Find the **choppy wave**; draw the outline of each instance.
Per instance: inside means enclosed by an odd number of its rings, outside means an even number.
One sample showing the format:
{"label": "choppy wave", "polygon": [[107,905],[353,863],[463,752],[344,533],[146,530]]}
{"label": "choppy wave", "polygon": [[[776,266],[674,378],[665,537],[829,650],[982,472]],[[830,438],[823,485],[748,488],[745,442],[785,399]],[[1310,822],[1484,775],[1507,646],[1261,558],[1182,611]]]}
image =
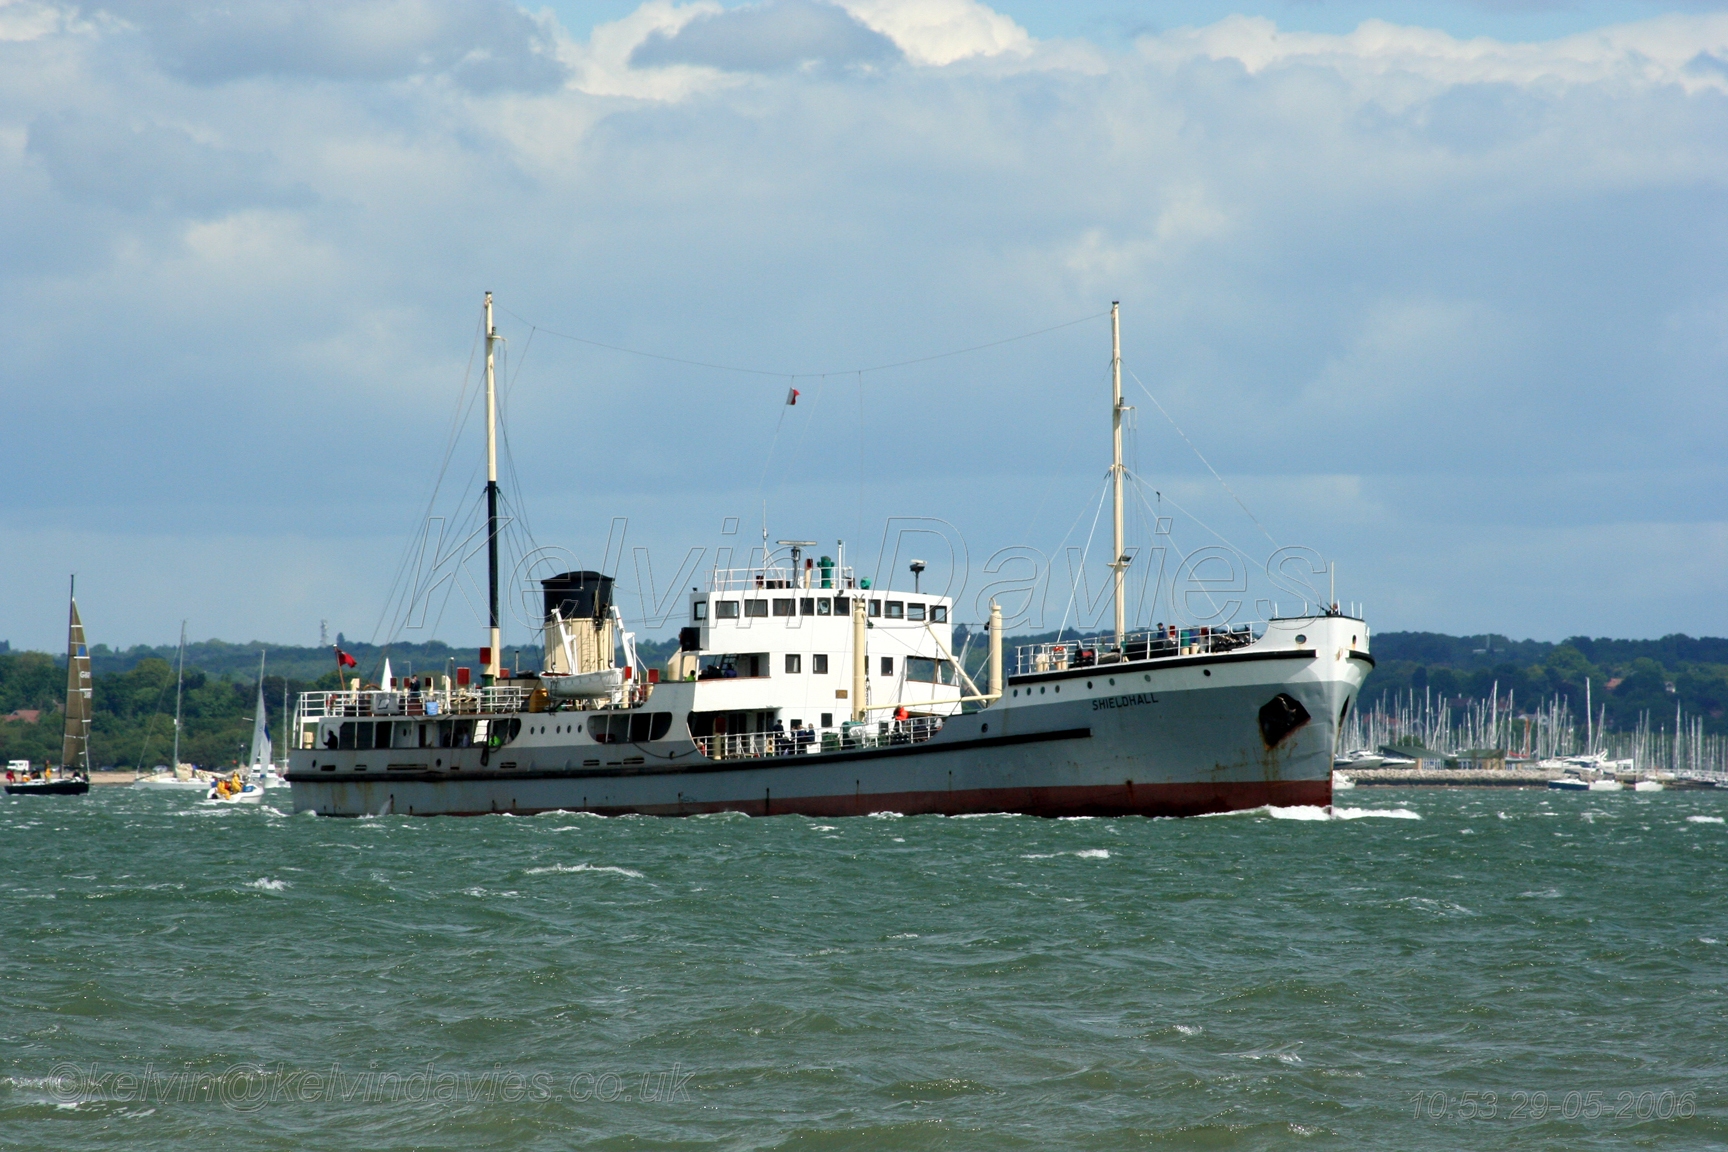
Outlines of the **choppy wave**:
{"label": "choppy wave", "polygon": [[590,872],[614,873],[634,878],[644,878],[644,873],[624,867],[605,865],[594,865],[586,863],[580,863],[573,865],[557,864],[526,869],[524,875],[563,874]]}
{"label": "choppy wave", "polygon": [[249,883],[246,887],[270,891],[280,891],[290,887],[290,883],[282,880],[262,877]]}
{"label": "choppy wave", "polygon": [[1264,806],[1221,813],[1205,814],[1209,818],[1254,816],[1293,821],[1320,822],[1374,818],[1416,820],[1422,819],[1419,814],[1407,808],[1387,809],[1370,809],[1338,806],[1295,805],[1291,806]]}
{"label": "choppy wave", "polygon": [[1692,823],[1700,823],[1721,824],[1725,823],[1725,818],[1720,816],[1700,815],[1687,816],[1687,822]]}
{"label": "choppy wave", "polygon": [[1072,851],[1062,851],[1050,853],[1038,853],[1022,854],[1021,859],[1052,859],[1064,856],[1072,856],[1083,859],[1110,859],[1110,852],[1105,849],[1085,849]]}

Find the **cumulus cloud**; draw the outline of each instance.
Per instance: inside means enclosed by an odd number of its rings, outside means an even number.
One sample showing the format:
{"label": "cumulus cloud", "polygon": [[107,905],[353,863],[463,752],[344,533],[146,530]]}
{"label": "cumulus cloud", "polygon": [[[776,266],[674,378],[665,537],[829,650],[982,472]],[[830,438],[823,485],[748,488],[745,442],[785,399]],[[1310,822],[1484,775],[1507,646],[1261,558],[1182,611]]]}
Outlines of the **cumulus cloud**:
{"label": "cumulus cloud", "polygon": [[716,12],[704,12],[671,33],[657,28],[630,55],[634,66],[697,65],[735,71],[772,71],[816,64],[842,65],[875,64],[888,61],[900,55],[893,41],[857,20],[841,7],[818,0],[768,0],[764,3]]}
{"label": "cumulus cloud", "polygon": [[564,70],[556,59],[548,28],[507,0],[355,0],[331,4],[316,0],[193,0],[168,5],[145,0],[106,0],[102,9],[143,29],[164,68],[195,83],[208,84],[258,76],[380,81],[419,75],[445,75],[468,89],[545,89],[562,81]]}
{"label": "cumulus cloud", "polygon": [[1008,17],[974,0],[839,0],[856,19],[892,39],[913,62],[942,66],[966,58],[1028,53],[1033,45],[1027,32]]}
{"label": "cumulus cloud", "polygon": [[[1127,50],[1041,41],[973,0],[777,0],[741,7],[653,0],[580,38],[503,3],[398,3],[0,8],[0,307],[33,318],[8,353],[16,378],[55,382],[8,395],[17,440],[0,580],[43,589],[43,606],[0,605],[0,635],[40,643],[65,569],[124,571],[181,540],[186,598],[209,604],[251,554],[237,542],[291,523],[318,557],[318,604],[294,600],[292,625],[243,617],[239,598],[206,631],[305,639],[320,618],[364,636],[459,407],[480,290],[497,290],[509,347],[507,428],[537,535],[599,564],[610,515],[631,516],[631,541],[679,558],[726,516],[772,515],[789,536],[875,538],[885,514],[940,514],[958,521],[980,557],[1009,542],[1060,553],[1064,532],[1092,499],[1109,438],[1100,415],[1108,337],[1097,322],[983,353],[859,377],[843,370],[972,345],[1123,305],[1136,471],[1237,543],[1257,536],[1134,381],[1143,381],[1278,537],[1318,546],[1365,582],[1349,593],[1406,614],[1376,626],[1576,631],[1636,597],[1637,579],[1590,561],[1617,548],[1672,556],[1688,519],[1711,541],[1728,521],[1710,430],[1728,419],[1722,208],[1728,189],[1724,18],[1664,17],[1539,44],[1468,38],[1381,23],[1326,36],[1240,19],[1138,39]],[[1514,615],[1459,618],[1450,567],[1405,561],[1440,554],[1487,574],[1524,530],[1543,543]],[[548,329],[691,360],[801,373],[799,407],[784,411],[785,381],[628,356],[558,340]],[[125,606],[136,639],[165,640],[189,606],[154,584]],[[1635,605],[1625,629],[1728,628],[1682,615],[1690,592]],[[471,424],[460,438],[445,490],[469,492]],[[62,467],[67,428],[86,453],[78,469]]]}

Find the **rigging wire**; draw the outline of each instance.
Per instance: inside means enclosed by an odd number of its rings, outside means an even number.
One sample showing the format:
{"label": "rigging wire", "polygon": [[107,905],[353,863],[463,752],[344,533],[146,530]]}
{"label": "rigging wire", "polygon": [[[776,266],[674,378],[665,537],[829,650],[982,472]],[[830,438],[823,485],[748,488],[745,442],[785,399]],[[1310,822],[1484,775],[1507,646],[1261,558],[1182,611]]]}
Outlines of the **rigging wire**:
{"label": "rigging wire", "polygon": [[[1084,506],[1082,505],[1080,511],[1050,555],[1045,582],[1047,594],[1049,580],[1053,579],[1055,558],[1064,548],[1068,539],[1072,536],[1084,516]],[[1101,513],[1103,497],[1108,493],[1109,479],[1109,474],[1107,470],[1099,488],[1099,509]],[[1095,513],[1093,528],[1095,532],[1097,513]],[[1063,620],[1063,628],[1066,623],[1066,610]],[[1071,602],[1073,597],[1073,591],[1071,587]],[[1088,540],[1088,549],[1090,540],[1090,534]]]}
{"label": "rigging wire", "polygon": [[914,365],[988,349],[1043,335],[1107,316],[1108,312],[1094,314],[1041,329],[993,341],[924,356],[870,366],[822,371],[790,372],[739,366],[672,356],[602,342],[557,331],[535,323],[507,309],[499,307],[499,311],[504,311],[530,327],[570,341],[639,357],[716,370],[794,380],[801,377],[875,372]]}
{"label": "rigging wire", "polygon": [[[484,332],[484,319],[476,322],[476,333],[456,401],[451,427],[422,519],[421,533],[410,534],[391,586],[391,592],[384,603],[369,642],[375,643],[393,606],[397,603],[397,593],[418,540],[424,540],[429,533],[432,514],[462,431],[471,417],[479,392],[469,395],[475,357]],[[411,616],[414,588],[403,589],[406,601],[401,610],[401,621],[392,625],[391,634],[392,641]]]}
{"label": "rigging wire", "polygon": [[1129,368],[1129,375],[1154,404],[1193,451],[1196,456],[1249,518],[1277,549],[1278,542],[1246,505],[1205,457],[1194,443],[1133,371]]}

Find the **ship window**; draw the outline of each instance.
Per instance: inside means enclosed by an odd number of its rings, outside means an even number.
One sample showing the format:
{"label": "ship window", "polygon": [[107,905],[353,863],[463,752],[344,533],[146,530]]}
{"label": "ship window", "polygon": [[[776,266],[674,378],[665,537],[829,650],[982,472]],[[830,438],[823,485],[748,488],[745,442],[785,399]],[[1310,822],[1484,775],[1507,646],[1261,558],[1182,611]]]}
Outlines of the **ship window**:
{"label": "ship window", "polygon": [[816,615],[816,598],[801,598],[800,603],[800,614],[804,616]]}
{"label": "ship window", "polygon": [[745,617],[764,617],[768,615],[769,603],[765,600],[745,600]]}
{"label": "ship window", "polygon": [[880,661],[881,675],[891,677],[894,673],[893,668],[894,658],[889,656],[883,656]]}
{"label": "ship window", "polygon": [[940,683],[947,685],[956,684],[955,667],[952,661],[942,660],[939,664]]}
{"label": "ship window", "polygon": [[629,739],[634,743],[646,742],[649,738],[653,716],[648,713],[638,713],[632,715],[630,719],[630,732]]}
{"label": "ship window", "polygon": [[824,653],[813,654],[812,661],[812,673],[818,675],[825,675],[829,672],[828,663],[828,655]]}
{"label": "ship window", "polygon": [[651,740],[658,741],[666,737],[671,725],[672,714],[668,712],[652,713],[652,725],[650,735]]}
{"label": "ship window", "polygon": [[821,713],[820,726],[823,728],[829,728],[833,727],[833,713]]}
{"label": "ship window", "polygon": [[909,681],[928,683],[935,683],[937,674],[937,661],[931,658],[915,657],[908,657],[905,661],[905,678]]}
{"label": "ship window", "polygon": [[919,603],[908,603],[907,608],[907,619],[913,621],[922,621],[925,619],[926,605]]}
{"label": "ship window", "polygon": [[905,617],[905,606],[903,602],[891,601],[887,603],[887,617],[891,619],[900,619]]}
{"label": "ship window", "polygon": [[355,734],[356,724],[352,722],[345,722],[340,725],[338,732],[338,748],[344,750],[352,750],[355,746]]}
{"label": "ship window", "polygon": [[868,602],[868,616],[873,617],[879,617],[881,614],[881,601],[873,599]]}
{"label": "ship window", "polygon": [[729,600],[715,601],[715,618],[720,619],[737,619],[739,615],[739,605],[737,601]]}
{"label": "ship window", "polygon": [[789,653],[785,655],[785,671],[789,674],[796,674],[801,672],[801,654]]}
{"label": "ship window", "polygon": [[815,614],[819,616],[827,616],[832,614],[833,602],[830,598],[820,598],[816,600]]}
{"label": "ship window", "polygon": [[708,615],[708,604],[706,600],[696,600],[693,605],[693,619],[700,621],[706,619]]}
{"label": "ship window", "polygon": [[948,618],[948,610],[946,605],[930,605],[930,621],[937,623],[946,623]]}
{"label": "ship window", "polygon": [[773,615],[777,617],[789,617],[794,615],[795,603],[794,598],[775,598],[772,602]]}

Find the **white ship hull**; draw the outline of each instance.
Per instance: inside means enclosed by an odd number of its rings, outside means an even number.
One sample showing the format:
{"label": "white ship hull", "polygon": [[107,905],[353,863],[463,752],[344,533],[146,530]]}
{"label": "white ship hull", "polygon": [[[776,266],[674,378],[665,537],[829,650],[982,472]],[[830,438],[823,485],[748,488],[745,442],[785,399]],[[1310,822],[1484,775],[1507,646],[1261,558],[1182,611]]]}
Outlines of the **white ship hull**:
{"label": "white ship hull", "polygon": [[[1002,700],[975,713],[949,717],[928,740],[896,744],[894,722],[871,723],[870,747],[779,744],[782,753],[731,759],[709,757],[680,721],[743,681],[662,683],[638,710],[675,718],[663,739],[599,744],[588,736],[589,719],[606,713],[566,711],[516,714],[521,729],[500,748],[427,746],[426,718],[392,719],[394,748],[305,748],[292,752],[289,775],[295,809],[329,815],[535,813],[566,810],[611,814],[686,815],[722,811],[831,817],[879,812],[936,813],[1018,812],[1039,815],[1189,815],[1273,805],[1329,805],[1339,725],[1372,664],[1361,623],[1343,616],[1281,622],[1267,637],[1234,651],[1051,671],[1013,677]],[[1278,714],[1306,717],[1279,732]]]}

